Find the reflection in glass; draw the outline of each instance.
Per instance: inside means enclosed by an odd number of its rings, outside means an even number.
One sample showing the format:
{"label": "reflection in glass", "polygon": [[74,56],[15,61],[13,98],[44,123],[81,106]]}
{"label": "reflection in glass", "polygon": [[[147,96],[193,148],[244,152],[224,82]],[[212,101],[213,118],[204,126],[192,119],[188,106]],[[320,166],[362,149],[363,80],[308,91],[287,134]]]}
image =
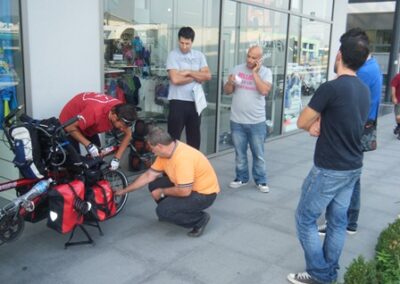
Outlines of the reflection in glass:
{"label": "reflection in glass", "polygon": [[23,68],[22,59],[21,37],[20,26],[19,5],[19,1],[5,0],[0,0],[0,126],[4,116],[8,114],[10,110],[14,109],[20,104],[24,104]]}
{"label": "reflection in glass", "polygon": [[[236,3],[231,1],[225,1],[224,5],[223,42],[223,64],[222,69],[223,81],[226,82],[230,69],[234,66],[245,62],[248,47],[255,44],[262,46],[265,57],[263,64],[272,70],[273,76],[273,87],[266,99],[266,125],[269,136],[279,135],[281,130],[283,86],[284,76],[286,31],[287,27],[287,15],[254,6]],[[230,114],[231,96],[222,94],[221,100],[220,117],[220,126],[219,149],[221,151],[231,147],[230,130]]]}
{"label": "reflection in glass", "polygon": [[[0,136],[3,137],[3,131],[1,126],[5,115],[19,105],[25,105],[25,96],[23,70],[23,54],[21,36],[21,32],[20,9],[19,5],[20,1],[12,0],[0,0]],[[0,181],[14,179],[19,178],[19,173],[12,163],[14,155],[5,143],[0,143],[0,154],[1,152],[0,166],[1,170]],[[0,194],[2,197],[13,198],[13,192],[9,192]]]}
{"label": "reflection in glass", "polygon": [[294,16],[290,17],[290,24],[288,53],[287,74],[285,82],[284,101],[284,109],[283,132],[289,132],[297,129],[296,125],[297,119],[303,107],[307,105],[311,97],[320,84],[326,81],[327,77],[328,56],[329,50],[330,25],[309,20]]}
{"label": "reflection in glass", "polygon": [[252,3],[260,5],[264,5],[266,7],[273,7],[278,8],[287,9],[289,4],[289,0],[250,0],[247,2],[252,2]]}
{"label": "reflection in glass", "polygon": [[328,20],[331,20],[332,16],[333,2],[333,0],[317,0],[319,1],[311,0],[292,0],[291,5],[291,10],[294,11],[299,12],[305,15],[310,16],[316,17]]}
{"label": "reflection in glass", "polygon": [[[202,113],[201,136],[201,152],[208,154],[215,152],[216,106],[217,90],[217,82],[219,7],[213,0],[139,0],[135,1],[125,0],[116,1],[112,0],[104,0],[105,87],[105,91],[109,94],[116,97],[125,98],[127,102],[133,103],[141,109],[139,116],[145,120],[152,120],[165,129],[169,110],[168,93],[169,80],[167,75],[166,64],[167,57],[170,51],[178,46],[178,30],[183,26],[189,26],[193,28],[196,34],[192,47],[205,54],[212,76],[212,80],[202,85],[207,96],[208,106]],[[181,140],[185,141],[184,135]]]}

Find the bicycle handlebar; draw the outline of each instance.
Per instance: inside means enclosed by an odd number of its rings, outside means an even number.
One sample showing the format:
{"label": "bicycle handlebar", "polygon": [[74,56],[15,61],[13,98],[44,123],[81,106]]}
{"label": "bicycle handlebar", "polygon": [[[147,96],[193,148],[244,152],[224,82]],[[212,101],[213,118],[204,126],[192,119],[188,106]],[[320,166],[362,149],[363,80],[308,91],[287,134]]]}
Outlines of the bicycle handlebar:
{"label": "bicycle handlebar", "polygon": [[71,125],[77,121],[83,119],[83,116],[79,115],[76,116],[68,120],[59,126],[56,130],[57,133],[60,129],[62,129]]}
{"label": "bicycle handlebar", "polygon": [[99,157],[92,158],[89,156],[87,156],[87,158],[82,160],[82,166],[83,166],[87,169],[89,169],[101,164],[105,163],[104,162],[103,158],[106,156],[110,155],[110,154],[115,152],[118,150],[119,146],[108,146],[108,147],[101,149],[99,156]]}

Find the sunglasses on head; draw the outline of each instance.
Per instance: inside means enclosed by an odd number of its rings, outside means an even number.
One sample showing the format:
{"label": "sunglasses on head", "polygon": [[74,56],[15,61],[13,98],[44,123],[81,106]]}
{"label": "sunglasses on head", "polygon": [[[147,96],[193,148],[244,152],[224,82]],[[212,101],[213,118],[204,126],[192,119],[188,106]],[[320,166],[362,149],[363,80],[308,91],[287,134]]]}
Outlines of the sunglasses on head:
{"label": "sunglasses on head", "polygon": [[131,127],[133,125],[133,121],[128,120],[118,115],[117,114],[118,119],[122,121],[123,121],[126,126]]}

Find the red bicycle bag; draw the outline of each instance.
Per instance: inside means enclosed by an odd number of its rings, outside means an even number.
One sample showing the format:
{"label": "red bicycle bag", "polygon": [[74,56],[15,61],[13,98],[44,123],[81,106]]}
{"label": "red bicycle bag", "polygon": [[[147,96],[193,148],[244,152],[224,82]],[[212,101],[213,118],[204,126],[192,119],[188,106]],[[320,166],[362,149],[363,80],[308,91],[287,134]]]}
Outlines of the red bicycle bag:
{"label": "red bicycle bag", "polygon": [[48,193],[49,201],[49,213],[47,226],[63,234],[70,232],[78,225],[84,222],[83,213],[77,208],[77,204],[82,204],[85,193],[85,186],[83,182],[79,180],[75,180],[67,184],[58,185],[50,189]]}
{"label": "red bicycle bag", "polygon": [[90,216],[96,220],[103,221],[115,215],[116,211],[116,204],[114,200],[114,193],[108,181],[104,180],[100,180],[88,190],[87,196],[86,200],[87,199],[92,205],[91,211],[90,209],[91,214],[84,216]]}

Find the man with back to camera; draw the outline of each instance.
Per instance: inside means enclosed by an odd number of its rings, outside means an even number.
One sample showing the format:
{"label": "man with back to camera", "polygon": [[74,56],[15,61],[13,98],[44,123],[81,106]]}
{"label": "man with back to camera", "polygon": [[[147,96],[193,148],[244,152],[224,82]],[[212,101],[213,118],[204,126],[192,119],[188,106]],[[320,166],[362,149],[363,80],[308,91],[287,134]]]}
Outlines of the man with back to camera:
{"label": "man with back to camera", "polygon": [[124,104],[119,100],[107,95],[93,92],[87,92],[78,94],[74,97],[65,105],[60,114],[59,119],[61,124],[78,115],[82,116],[79,120],[64,129],[68,132],[73,139],[72,142],[76,150],[79,152],[79,142],[83,145],[91,156],[95,157],[99,156],[100,140],[98,134],[109,131],[114,128],[119,130],[125,134],[120,144],[119,148],[111,162],[110,169],[115,170],[119,167],[120,160],[131,139],[132,135],[131,127],[136,118],[136,111],[134,105]]}
{"label": "man with back to camera", "polygon": [[158,127],[152,127],[147,136],[147,141],[152,151],[157,157],[149,169],[125,188],[116,192],[116,195],[122,195],[128,192],[134,191],[148,184],[152,197],[157,203],[156,213],[160,221],[167,221],[186,228],[193,229],[187,233],[189,237],[198,237],[202,235],[206,226],[210,219],[210,215],[204,210],[212,205],[215,200],[218,193],[220,191],[216,174],[212,166],[206,157],[200,151],[179,141],[172,138],[168,132]]}
{"label": "man with back to camera", "polygon": [[264,154],[264,144],[267,134],[265,121],[266,121],[265,99],[272,87],[272,71],[262,65],[262,58],[263,52],[261,46],[253,46],[248,49],[246,63],[235,66],[232,70],[224,87],[225,94],[233,95],[232,101],[230,122],[233,144],[235,149],[236,175],[234,180],[230,184],[230,188],[238,188],[247,184],[249,180],[249,174],[247,152],[248,144],[252,153],[253,159],[252,174],[258,190],[264,193],[269,193]]}
{"label": "man with back to camera", "polygon": [[[331,283],[336,281],[339,267],[339,260],[346,236],[347,214],[354,186],[361,174],[363,155],[361,147],[361,138],[364,126],[368,116],[370,101],[370,95],[368,87],[356,76],[356,71],[363,65],[369,54],[368,43],[363,36],[349,36],[345,34],[340,39],[341,45],[335,59],[335,72],[338,77],[334,80],[324,83],[319,87],[307,106],[302,112],[297,122],[298,127],[310,132],[311,135],[318,136],[314,154],[314,165],[303,183],[301,195],[296,212],[296,224],[297,234],[305,255],[306,271],[299,273],[290,273],[286,278],[292,283]],[[326,210],[327,224],[326,235],[322,245],[318,234],[317,219]]]}
{"label": "man with back to camera", "polygon": [[168,130],[173,139],[180,139],[184,126],[186,131],[186,138],[187,144],[197,149],[200,149],[200,130],[201,116],[197,113],[194,101],[193,90],[196,84],[211,80],[211,75],[204,55],[199,51],[192,49],[195,33],[191,27],[182,27],[178,33],[178,41],[179,47],[170,52],[167,61],[166,66],[170,80],[168,97],[169,103]]}
{"label": "man with back to camera", "polygon": [[[375,58],[374,58],[370,52],[367,59],[357,72],[357,76],[364,84],[368,86],[370,93],[370,104],[368,118],[365,127],[373,125],[377,120],[380,100],[382,93],[382,74],[379,66]],[[358,221],[360,209],[361,184],[359,178],[355,185],[347,214],[348,218],[348,224],[346,229],[347,233],[351,235],[356,233],[358,228]],[[343,36],[358,36],[363,37],[365,41],[369,43],[369,39],[366,33],[359,28],[352,28]],[[326,231],[326,224],[319,228],[320,235],[325,235]]]}

